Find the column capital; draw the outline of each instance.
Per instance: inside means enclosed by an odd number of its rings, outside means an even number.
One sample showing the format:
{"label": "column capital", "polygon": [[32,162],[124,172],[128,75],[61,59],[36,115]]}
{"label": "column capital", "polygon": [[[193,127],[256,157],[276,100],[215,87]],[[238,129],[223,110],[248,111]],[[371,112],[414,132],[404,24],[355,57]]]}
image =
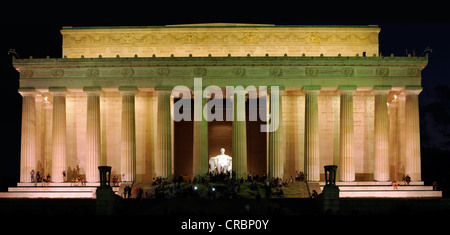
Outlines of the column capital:
{"label": "column capital", "polygon": [[161,91],[166,91],[171,92],[174,87],[172,86],[156,86],[158,87],[154,87],[154,88],[156,92]]}
{"label": "column capital", "polygon": [[23,96],[35,96],[37,93],[36,89],[33,87],[22,87],[24,88],[19,88],[18,92]]}
{"label": "column capital", "polygon": [[171,95],[172,90],[166,89],[155,89],[155,91],[158,95],[161,94],[167,94]]}
{"label": "column capital", "polygon": [[357,87],[356,85],[339,85],[338,88],[338,92],[339,90],[340,94],[352,94],[356,91]]}
{"label": "column capital", "polygon": [[86,86],[88,87],[83,87],[83,91],[88,95],[95,95],[100,96],[102,93],[101,87],[97,86]]}
{"label": "column capital", "polygon": [[308,86],[303,86],[303,92],[306,94],[318,94],[320,92],[321,88],[321,86],[319,85],[306,85]]}
{"label": "column capital", "polygon": [[373,88],[374,95],[375,94],[388,94],[390,91],[392,87],[391,85],[375,85]]}
{"label": "column capital", "polygon": [[120,86],[118,89],[120,93],[122,96],[125,95],[135,95],[138,91],[136,86]]}
{"label": "column capital", "polygon": [[66,96],[68,93],[67,89],[65,88],[67,87],[49,87],[49,92],[54,96]]}
{"label": "column capital", "polygon": [[404,91],[405,94],[412,94],[417,95],[424,89],[419,85],[406,85]]}

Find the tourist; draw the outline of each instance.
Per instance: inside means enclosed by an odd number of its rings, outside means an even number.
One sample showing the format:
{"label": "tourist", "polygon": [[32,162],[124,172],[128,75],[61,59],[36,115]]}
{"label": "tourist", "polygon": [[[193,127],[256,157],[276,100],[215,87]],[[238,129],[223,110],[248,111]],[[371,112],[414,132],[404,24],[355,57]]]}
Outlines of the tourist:
{"label": "tourist", "polygon": [[301,170],[299,174],[299,179],[300,181],[304,181],[305,174],[304,176],[304,174]]}
{"label": "tourist", "polygon": [[398,185],[397,181],[393,181],[392,184],[394,190],[398,190]]}
{"label": "tourist", "polygon": [[317,198],[318,196],[318,194],[316,190],[313,190],[312,193],[311,197],[313,198]]}
{"label": "tourist", "polygon": [[37,170],[36,177],[36,181],[39,182],[41,181],[40,174],[39,170],[38,172]]}
{"label": "tourist", "polygon": [[66,172],[64,171],[62,172],[63,176],[63,182],[66,182],[67,180],[66,176]]}
{"label": "tourist", "polygon": [[438,185],[436,181],[434,181],[432,182],[433,190],[433,191],[437,191],[437,189]]}
{"label": "tourist", "polygon": [[411,180],[410,176],[408,175],[406,175],[405,180],[407,185],[409,185]]}
{"label": "tourist", "polygon": [[[124,195],[123,197],[125,200],[127,193],[127,187],[129,186],[125,186],[124,188],[123,195]],[[154,190],[157,191],[157,189]]]}
{"label": "tourist", "polygon": [[31,178],[31,182],[34,182],[35,180],[35,174],[34,169],[30,172]]}

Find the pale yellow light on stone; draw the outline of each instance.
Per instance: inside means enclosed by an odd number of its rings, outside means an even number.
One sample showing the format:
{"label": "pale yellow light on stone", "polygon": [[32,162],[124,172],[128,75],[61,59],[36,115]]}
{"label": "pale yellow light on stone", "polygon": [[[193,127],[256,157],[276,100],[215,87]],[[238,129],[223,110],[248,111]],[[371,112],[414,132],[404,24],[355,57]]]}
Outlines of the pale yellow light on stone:
{"label": "pale yellow light on stone", "polygon": [[387,95],[392,87],[388,86],[374,86],[375,103],[374,138],[375,143],[374,148],[374,181],[389,181],[389,145],[388,147],[389,139],[389,122],[387,108]]}
{"label": "pale yellow light on stone", "polygon": [[412,181],[421,181],[421,171],[420,148],[420,132],[419,111],[419,107],[418,96],[422,89],[421,87],[406,87],[405,91],[406,101],[406,109],[405,122],[406,130],[408,138],[406,140],[406,168],[405,170],[406,174],[410,176]]}
{"label": "pale yellow light on stone", "polygon": [[305,154],[305,172],[307,181],[316,182],[320,180],[320,174],[319,143],[318,102],[318,95],[320,91],[320,86],[304,87],[305,99],[305,146],[304,150]]}
{"label": "pale yellow light on stone", "polygon": [[67,178],[68,172],[66,168],[66,97],[67,93],[66,88],[55,88],[50,90],[50,92],[53,96],[53,114],[52,137],[52,171],[51,178],[52,182],[60,183],[68,179],[64,179],[63,174],[64,170]]}
{"label": "pale yellow light on stone", "polygon": [[235,90],[235,94],[233,96],[233,100],[234,116],[232,126],[232,171],[237,180],[240,180],[241,178],[246,179],[247,175],[247,144],[246,125],[245,116],[246,118],[245,101],[245,90]]}
{"label": "pale yellow light on stone", "polygon": [[340,95],[340,145],[339,147],[340,153],[339,173],[340,181],[355,181],[355,173],[354,150],[354,136],[353,113],[353,94],[356,90],[356,86],[345,86],[339,87]]}
{"label": "pale yellow light on stone", "polygon": [[86,135],[86,182],[99,182],[99,172],[98,167],[101,161],[101,143],[100,120],[100,98],[101,92],[100,88],[85,88],[84,90],[87,95],[87,112]]}
{"label": "pale yellow light on stone", "polygon": [[[204,177],[208,172],[208,126],[207,117],[201,114],[202,118],[201,121],[193,121],[193,173],[194,177],[199,176]],[[198,111],[203,111],[203,107],[207,106],[207,97],[202,97],[202,108]],[[193,95],[202,96],[203,91]]]}
{"label": "pale yellow light on stone", "polygon": [[31,182],[31,171],[34,171],[35,177],[37,172],[36,163],[36,138],[35,136],[36,128],[35,99],[35,88],[31,89],[20,89],[19,92],[22,96],[22,118],[21,141],[21,157],[20,164],[21,162],[20,175],[20,182]]}
{"label": "pale yellow light on stone", "polygon": [[121,141],[121,171],[122,181],[127,182],[135,181],[136,177],[136,147],[135,114],[135,95],[137,92],[136,88],[121,87],[119,90],[122,96],[122,108]]}
{"label": "pale yellow light on stone", "polygon": [[[279,178],[283,179],[284,175],[285,161],[286,158],[285,153],[285,147],[283,119],[283,115],[282,108],[283,108],[282,95],[284,93],[284,89],[280,89],[277,95],[271,90],[267,92],[270,92],[267,101],[269,105],[270,117],[270,121],[268,136],[268,171],[269,179],[274,178]],[[273,129],[271,130],[270,125],[272,125],[274,124]],[[278,127],[276,130],[277,124],[274,123],[278,123]]]}
{"label": "pale yellow light on stone", "polygon": [[171,89],[157,89],[156,91],[158,96],[157,137],[158,148],[157,150],[158,154],[157,155],[160,159],[160,176],[162,177],[171,179],[173,174],[173,135],[172,137],[173,121],[171,115]]}
{"label": "pale yellow light on stone", "polygon": [[94,27],[88,28],[64,27],[61,31],[63,38],[63,56],[70,58],[97,58],[100,54],[103,58],[116,56],[125,57],[151,57],[155,55],[159,57],[168,57],[172,55],[176,57],[199,56],[226,56],[230,54],[234,56],[264,56],[268,53],[272,56],[283,56],[284,54],[300,56],[304,53],[308,56],[336,56],[340,54],[344,56],[354,56],[358,53],[361,57],[364,51],[368,56],[378,55],[378,34],[381,29],[377,26],[275,26],[277,25],[213,23],[208,24],[171,25],[163,27]]}

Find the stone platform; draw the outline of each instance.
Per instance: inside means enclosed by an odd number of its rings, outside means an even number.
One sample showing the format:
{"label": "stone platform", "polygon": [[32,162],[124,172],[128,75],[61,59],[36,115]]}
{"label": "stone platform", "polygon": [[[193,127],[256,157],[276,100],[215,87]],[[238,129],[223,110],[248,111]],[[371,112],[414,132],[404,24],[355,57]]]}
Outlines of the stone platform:
{"label": "stone platform", "polygon": [[[411,182],[410,185],[399,185],[397,190],[394,189],[390,182],[357,181],[359,182],[336,182],[340,190],[340,198],[442,198],[442,191],[433,191],[432,186],[425,186],[423,182]],[[88,183],[84,186],[73,183],[52,183],[44,185],[41,183],[18,183],[17,187],[9,187],[7,192],[0,192],[0,198],[89,198],[96,199],[96,190],[100,183]],[[285,197],[292,198],[296,198],[309,197],[307,191],[306,184],[297,182],[288,187],[283,189],[285,192]],[[309,190],[315,189],[319,194],[326,182],[320,182],[315,184],[309,183]],[[112,187],[116,194],[121,196],[123,191],[123,186]],[[312,187],[316,185],[318,187]]]}
{"label": "stone platform", "polygon": [[[80,184],[70,183],[51,183],[47,184],[39,183],[18,183],[18,187],[9,187],[7,192],[0,192],[0,198],[85,198],[96,199],[96,190],[100,183],[87,183],[85,186]],[[113,187],[114,192],[118,191],[120,187]]]}
{"label": "stone platform", "polygon": [[[359,182],[336,182],[336,185],[339,186],[340,192],[339,197],[342,198],[442,198],[442,191],[433,191],[432,186],[425,186],[423,181],[416,182],[412,182],[408,185],[402,185],[402,182],[399,182],[398,190],[394,190],[394,188],[391,184],[391,182],[357,181]],[[326,182],[319,182],[322,189]]]}

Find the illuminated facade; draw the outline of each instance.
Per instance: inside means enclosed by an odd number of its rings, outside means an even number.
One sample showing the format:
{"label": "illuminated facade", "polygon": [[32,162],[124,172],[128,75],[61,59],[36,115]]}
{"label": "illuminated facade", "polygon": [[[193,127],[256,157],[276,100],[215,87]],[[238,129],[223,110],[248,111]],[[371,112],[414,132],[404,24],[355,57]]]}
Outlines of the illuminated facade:
{"label": "illuminated facade", "polygon": [[[409,175],[413,181],[421,181],[419,116],[418,96],[421,90],[421,71],[427,64],[427,57],[380,57],[378,50],[379,26],[285,26],[242,24],[199,24],[156,27],[102,27],[80,28],[64,27],[61,31],[63,39],[63,58],[14,59],[14,66],[20,73],[20,93],[23,97],[21,163],[20,182],[29,182],[31,170],[51,175],[53,182],[64,182],[62,172],[66,171],[68,178],[82,175],[90,182],[98,182],[98,165],[112,166],[112,173],[123,181],[150,182],[153,177],[179,175],[190,177],[207,174],[208,159],[218,154],[221,147],[225,147],[233,160],[233,169],[238,177],[244,177],[250,172],[261,174],[264,170],[269,176],[288,178],[298,172],[304,172],[308,181],[323,181],[323,165],[338,165],[338,179],[343,182],[401,180],[402,175]],[[266,133],[259,130],[262,121],[240,121],[212,121],[174,122],[170,114],[179,97],[173,96],[172,89],[176,86],[185,86],[194,89],[194,78],[202,78],[202,88],[214,85],[223,89],[227,86],[278,86],[282,95],[278,102],[281,109],[279,117],[280,127],[277,131]],[[269,108],[271,100],[262,95],[258,100]],[[254,108],[247,99],[247,113]],[[233,109],[225,103],[222,110]],[[207,105],[208,99],[202,98],[202,105]]]}

